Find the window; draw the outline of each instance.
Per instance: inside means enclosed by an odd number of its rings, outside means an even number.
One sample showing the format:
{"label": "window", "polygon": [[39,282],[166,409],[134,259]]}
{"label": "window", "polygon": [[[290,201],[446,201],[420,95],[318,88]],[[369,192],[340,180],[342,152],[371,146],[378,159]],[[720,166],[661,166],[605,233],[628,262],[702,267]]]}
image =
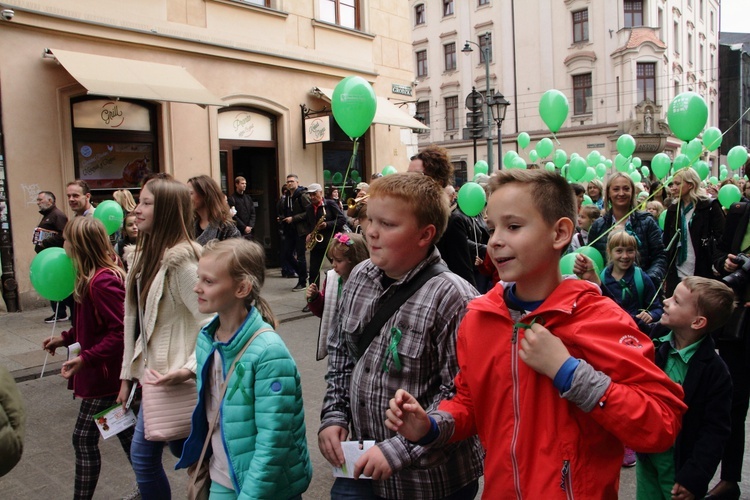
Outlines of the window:
{"label": "window", "polygon": [[574,98],[574,114],[577,115],[589,114],[593,112],[592,105],[592,76],[590,72],[586,74],[573,76]]}
{"label": "window", "polygon": [[637,102],[638,102],[648,99],[656,103],[655,87],[656,89],[655,74],[656,63],[637,63]]}
{"label": "window", "polygon": [[454,5],[453,0],[443,0],[443,14],[444,16],[448,16],[454,14]]}
{"label": "window", "polygon": [[702,21],[704,18],[704,2],[705,1],[701,0],[699,2],[699,17]]}
{"label": "window", "polygon": [[490,63],[493,60],[492,51],[491,35],[482,35],[479,37],[480,57],[480,64],[484,64],[484,53],[487,49]]}
{"label": "window", "polygon": [[663,13],[664,13],[663,9],[659,8],[657,16],[658,17],[659,37],[663,42],[666,38],[664,31],[664,17]]}
{"label": "window", "polygon": [[415,25],[420,25],[425,24],[426,21],[425,16],[425,5],[423,4],[419,4],[415,6]]}
{"label": "window", "polygon": [[488,0],[478,0],[478,6],[490,5],[490,1]]}
{"label": "window", "polygon": [[680,54],[680,38],[679,23],[678,21],[674,21],[673,29],[674,35],[674,50],[675,54]]}
{"label": "window", "polygon": [[424,124],[429,127],[430,125],[430,101],[428,100],[417,102],[416,107],[416,114],[415,118]]}
{"label": "window", "polygon": [[270,0],[240,0],[242,3],[246,3],[259,6],[270,7]]}
{"label": "window", "polygon": [[709,77],[710,81],[715,81],[714,73],[715,69],[715,61],[714,54],[711,54],[710,59],[709,73]]}
{"label": "window", "polygon": [[688,33],[687,37],[688,53],[688,61],[691,65],[693,62],[693,38],[691,33]]}
{"label": "window", "polygon": [[624,3],[624,27],[629,28],[643,26],[643,1],[626,1]]}
{"label": "window", "polygon": [[455,96],[445,98],[446,118],[446,130],[454,130],[458,129],[458,98],[459,97]]}
{"label": "window", "polygon": [[322,20],[333,24],[352,29],[360,29],[359,8],[359,0],[321,0],[320,5],[320,14]]}
{"label": "window", "polygon": [[680,85],[679,81],[675,81],[674,84],[674,97],[676,97],[679,93],[680,95]]}
{"label": "window", "polygon": [[705,72],[705,52],[704,45],[700,43],[699,50],[699,60],[698,65],[701,72]]}
{"label": "window", "polygon": [[710,28],[713,33],[715,31],[714,12],[712,9],[710,12]]}
{"label": "window", "polygon": [[444,45],[444,53],[445,67],[445,71],[452,71],[456,69],[456,43],[449,43]]}
{"label": "window", "polygon": [[588,41],[588,9],[572,13],[573,19],[573,39],[574,43],[579,42]]}
{"label": "window", "polygon": [[427,50],[416,51],[417,67],[417,77],[425,77],[428,75],[427,56]]}

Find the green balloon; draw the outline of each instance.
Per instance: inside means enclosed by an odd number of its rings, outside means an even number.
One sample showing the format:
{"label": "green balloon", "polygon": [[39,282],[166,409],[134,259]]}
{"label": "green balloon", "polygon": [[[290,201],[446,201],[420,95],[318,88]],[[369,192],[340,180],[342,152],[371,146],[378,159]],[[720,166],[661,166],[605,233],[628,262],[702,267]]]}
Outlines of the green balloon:
{"label": "green balloon", "polygon": [[721,145],[723,138],[721,130],[715,127],[709,127],[704,131],[703,136],[703,143],[707,150],[712,152],[717,149]]}
{"label": "green balloon", "polygon": [[586,160],[588,165],[593,167],[600,163],[601,159],[600,153],[598,151],[594,150],[588,154]]}
{"label": "green balloon", "polygon": [[600,163],[596,165],[595,170],[597,177],[602,178],[603,178],[606,173],[607,168],[605,164],[604,163]]}
{"label": "green balloon", "polygon": [[688,156],[684,154],[681,154],[676,156],[673,162],[673,172],[675,172],[690,165],[690,160]]}
{"label": "green balloon", "polygon": [[486,194],[483,188],[478,184],[474,182],[466,182],[460,189],[458,193],[457,202],[460,209],[463,213],[470,217],[473,217],[479,214],[484,209],[486,202]]}
{"label": "green balloon", "polygon": [[613,164],[613,161],[610,159],[606,159],[605,158],[604,163],[607,169],[611,168]]}
{"label": "green balloon", "polygon": [[115,200],[108,200],[101,202],[95,209],[93,217],[102,222],[109,236],[113,234],[122,227],[124,215],[122,207]]}
{"label": "green balloon", "polygon": [[71,295],[74,289],[76,273],[72,261],[63,248],[55,247],[43,250],[35,256],[31,263],[30,270],[30,282],[39,295],[48,300],[55,301],[61,301]]}
{"label": "green balloon", "polygon": [[355,170],[352,170],[350,174],[353,181],[358,183],[361,180],[359,172]]}
{"label": "green balloon", "polygon": [[661,229],[664,230],[665,225],[665,221],[667,213],[667,212],[665,209],[660,215],[658,219],[658,224]]}
{"label": "green balloon", "polygon": [[479,174],[484,174],[486,175],[488,171],[489,173],[490,167],[485,160],[478,160],[474,165],[474,175]]}
{"label": "green balloon", "polygon": [[686,146],[683,147],[682,153],[686,155],[690,160],[691,164],[699,159],[703,149],[703,145],[700,140],[696,138],[688,142]]}
{"label": "green balloon", "polygon": [[527,169],[527,165],[525,160],[519,156],[516,156],[514,159],[510,168],[523,169]]}
{"label": "green balloon", "polygon": [[[569,105],[567,97],[560,91],[553,89],[544,93],[539,103],[539,113],[542,119],[552,133],[556,133],[565,121],[567,117],[569,109]],[[540,151],[540,156],[544,158],[548,155],[542,155]]]}
{"label": "green balloon", "polygon": [[333,174],[332,179],[332,183],[335,185],[340,185],[343,181],[343,175],[339,172],[337,172]]}
{"label": "green balloon", "polygon": [[549,171],[550,172],[555,172],[556,168],[555,164],[552,162],[546,162],[545,166],[545,170]]}
{"label": "green balloon", "polygon": [[515,151],[511,150],[504,155],[503,160],[503,165],[507,168],[512,168],[512,165],[513,161],[518,155]]}
{"label": "green balloon", "polygon": [[715,176],[711,176],[708,181],[710,184],[715,185],[719,183],[719,179]]}
{"label": "green balloon", "polygon": [[648,167],[646,166],[642,166],[641,169],[641,173],[644,178],[648,178],[650,174],[650,171]]}
{"label": "green balloon", "polygon": [[385,176],[397,173],[397,172],[396,168],[390,165],[389,165],[385,167],[384,167],[382,171],[383,176]]}
{"label": "green balloon", "polygon": [[664,153],[659,153],[652,158],[651,166],[652,170],[655,176],[660,180],[667,176],[671,167],[671,161],[668,155]]}
{"label": "green balloon", "polygon": [[732,170],[737,170],[744,165],[747,161],[748,155],[747,151],[744,146],[739,145],[734,147],[728,152],[727,157],[727,162],[729,166]]}
{"label": "green balloon", "polygon": [[570,253],[563,256],[560,260],[560,268],[561,274],[566,275],[574,275],[574,266],[576,258],[576,253]]}
{"label": "green balloon", "polygon": [[630,162],[627,157],[619,153],[615,158],[615,163],[616,169],[620,172],[627,172],[630,167]]}
{"label": "green balloon", "polygon": [[569,164],[568,173],[571,179],[575,181],[579,181],[583,178],[586,173],[586,168],[587,168],[585,160],[582,157],[572,158]]}
{"label": "green balloon", "polygon": [[726,184],[719,190],[718,195],[718,199],[723,208],[728,210],[732,204],[740,201],[741,197],[741,193],[739,189],[736,185],[732,184]]}
{"label": "green balloon", "polygon": [[602,254],[595,248],[591,246],[582,246],[576,250],[576,253],[580,253],[585,255],[591,259],[596,267],[597,271],[603,269],[604,265],[604,260]]}
{"label": "green balloon", "polygon": [[323,172],[323,176],[326,183],[330,182],[331,178],[331,174],[330,170],[325,169]]}
{"label": "green balloon", "polygon": [[526,132],[521,132],[518,136],[517,141],[518,145],[523,149],[525,149],[530,143],[530,137],[528,133]]}
{"label": "green balloon", "polygon": [[554,154],[554,158],[553,161],[556,167],[561,169],[564,164],[568,161],[567,154],[564,150],[560,149],[557,149]]}
{"label": "green balloon", "polygon": [[636,156],[632,158],[631,162],[634,168],[638,169],[639,168],[642,166],[642,162],[641,158]]}
{"label": "green balloon", "polygon": [[628,134],[622,134],[618,139],[616,145],[618,152],[623,156],[627,158],[631,156],[634,152],[636,147],[636,143],[634,138]]}
{"label": "green balloon", "polygon": [[551,139],[547,138],[543,138],[537,143],[536,147],[536,151],[539,155],[540,158],[547,158],[552,152],[554,148],[554,145]]}
{"label": "green balloon", "polygon": [[641,182],[642,178],[641,174],[637,171],[634,171],[629,174],[634,183],[636,183]]}
{"label": "green balloon", "polygon": [[539,159],[539,155],[536,150],[531,150],[529,153],[529,159],[531,163],[536,163]]}
{"label": "green balloon", "polygon": [[352,139],[362,136],[370,126],[375,115],[377,104],[377,98],[371,85],[365,80],[358,76],[351,76],[345,78],[337,84],[333,92],[331,103],[333,115],[340,128]]}
{"label": "green balloon", "polygon": [[678,95],[673,99],[669,105],[667,113],[668,123],[674,135],[684,141],[690,141],[698,136],[705,126],[708,116],[708,108],[705,101],[699,94],[692,92],[686,92]]}
{"label": "green balloon", "polygon": [[596,171],[595,171],[594,167],[587,166],[586,171],[583,177],[582,177],[581,181],[585,182],[589,182],[597,177]]}
{"label": "green balloon", "polygon": [[594,203],[592,199],[586,194],[584,194],[582,204],[582,206],[591,205],[595,204]]}
{"label": "green balloon", "polygon": [[702,181],[708,177],[710,172],[710,168],[708,164],[702,160],[698,160],[692,167],[696,172]]}
{"label": "green balloon", "polygon": [[726,179],[728,174],[727,171],[721,171],[719,177],[719,181],[722,181]]}

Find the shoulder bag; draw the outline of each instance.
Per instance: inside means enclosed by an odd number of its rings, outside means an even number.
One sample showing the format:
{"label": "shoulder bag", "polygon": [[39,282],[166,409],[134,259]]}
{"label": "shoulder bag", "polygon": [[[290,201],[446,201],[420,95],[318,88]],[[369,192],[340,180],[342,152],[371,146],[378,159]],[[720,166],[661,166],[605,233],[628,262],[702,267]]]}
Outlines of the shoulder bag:
{"label": "shoulder bag", "polygon": [[[207,435],[205,439],[199,460],[188,468],[189,480],[187,490],[187,495],[189,500],[208,500],[209,496],[210,483],[209,460],[204,458],[220,413],[220,407],[216,412],[209,426]],[[262,333],[268,331],[274,331],[270,328],[264,328],[256,331],[241,350],[235,357],[219,390],[219,404],[221,405],[230,379],[237,363],[255,338]]]}

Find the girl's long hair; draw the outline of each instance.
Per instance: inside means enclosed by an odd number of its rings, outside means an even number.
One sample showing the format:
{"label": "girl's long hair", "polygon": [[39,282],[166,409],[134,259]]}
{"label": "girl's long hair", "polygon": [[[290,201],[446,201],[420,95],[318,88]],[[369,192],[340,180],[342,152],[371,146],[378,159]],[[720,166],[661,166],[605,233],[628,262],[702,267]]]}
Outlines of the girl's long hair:
{"label": "girl's long hair", "polygon": [[72,219],[65,227],[62,234],[68,244],[68,248],[76,273],[74,296],[75,301],[81,303],[87,294],[90,283],[99,269],[108,269],[123,281],[125,276],[123,270],[115,263],[114,252],[105,228],[101,221],[92,217],[79,216]]}
{"label": "girl's long hair", "polygon": [[[162,259],[165,251],[182,242],[191,241],[193,228],[192,219],[192,209],[189,192],[186,185],[173,179],[162,179],[156,178],[147,182],[143,187],[150,191],[154,199],[152,228],[148,233],[139,231],[138,241],[136,246],[135,259],[129,271],[136,279],[129,280],[127,295],[132,305],[137,305],[138,300],[145,306],[148,291],[161,265]],[[137,283],[140,279],[141,286],[141,296],[137,298]],[[200,256],[196,252],[196,261]]]}
{"label": "girl's long hair", "polygon": [[631,234],[624,230],[616,230],[611,232],[608,237],[606,250],[607,258],[607,266],[611,268],[614,264],[611,258],[612,251],[617,247],[631,247],[635,249],[636,255],[634,265],[639,265],[640,257],[637,239]]}
{"label": "girl's long hair", "polygon": [[257,308],[262,318],[274,328],[278,328],[278,322],[269,304],[260,294],[265,278],[265,250],[257,243],[240,238],[233,238],[222,241],[212,239],[203,249],[202,258],[212,254],[216,261],[225,265],[229,275],[236,283],[248,282],[251,286],[251,292],[245,299],[245,306],[248,311],[252,306]]}
{"label": "girl's long hair", "polygon": [[[195,193],[202,198],[207,210],[209,224],[214,225],[221,225],[222,223],[231,221],[232,219],[229,207],[224,195],[215,180],[206,175],[200,175],[189,179],[188,181]],[[201,220],[197,212],[195,212],[195,220]]]}

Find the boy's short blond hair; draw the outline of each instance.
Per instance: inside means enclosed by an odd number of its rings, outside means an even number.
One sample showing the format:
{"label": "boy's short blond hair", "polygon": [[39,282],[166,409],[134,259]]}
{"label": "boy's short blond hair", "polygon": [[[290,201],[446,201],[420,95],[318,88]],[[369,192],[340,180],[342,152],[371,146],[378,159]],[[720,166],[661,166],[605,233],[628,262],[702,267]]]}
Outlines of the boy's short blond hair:
{"label": "boy's short blond hair", "polygon": [[735,307],[735,295],[731,288],[721,281],[712,279],[695,276],[690,276],[683,279],[681,282],[691,293],[695,300],[696,307],[700,315],[705,317],[707,321],[706,331],[710,332],[724,326],[729,318]]}
{"label": "boy's short blond hair", "polygon": [[530,195],[534,205],[542,217],[549,225],[554,225],[560,218],[568,218],[575,225],[577,209],[577,202],[573,191],[567,181],[561,176],[555,173],[544,170],[509,169],[501,171],[491,178],[490,185],[492,192],[505,185],[517,183],[530,187]]}
{"label": "boy's short blond hair", "polygon": [[407,204],[416,218],[420,228],[432,225],[437,229],[432,244],[437,243],[445,231],[450,214],[450,208],[447,196],[440,185],[430,177],[417,173],[397,173],[378,178],[370,186],[369,193],[369,200],[387,197],[399,199]]}

